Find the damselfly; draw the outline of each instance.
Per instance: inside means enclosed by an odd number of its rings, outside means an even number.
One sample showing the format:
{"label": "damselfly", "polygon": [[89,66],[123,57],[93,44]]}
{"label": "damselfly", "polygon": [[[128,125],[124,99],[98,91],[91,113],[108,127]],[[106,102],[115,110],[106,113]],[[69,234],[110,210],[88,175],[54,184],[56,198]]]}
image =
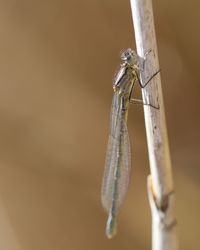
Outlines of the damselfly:
{"label": "damselfly", "polygon": [[128,49],[121,53],[121,59],[122,63],[113,83],[114,94],[112,104],[110,120],[110,131],[106,158],[105,169],[102,186],[102,202],[103,206],[108,213],[108,217],[106,229],[106,235],[110,238],[115,235],[117,225],[116,218],[118,211],[124,200],[128,188],[131,164],[131,154],[129,137],[127,127],[127,120],[129,104],[132,102],[137,103],[141,103],[143,101],[131,99],[133,87],[137,81],[142,88],[145,87],[155,74],[143,85],[141,84],[139,76],[139,57],[132,49]]}

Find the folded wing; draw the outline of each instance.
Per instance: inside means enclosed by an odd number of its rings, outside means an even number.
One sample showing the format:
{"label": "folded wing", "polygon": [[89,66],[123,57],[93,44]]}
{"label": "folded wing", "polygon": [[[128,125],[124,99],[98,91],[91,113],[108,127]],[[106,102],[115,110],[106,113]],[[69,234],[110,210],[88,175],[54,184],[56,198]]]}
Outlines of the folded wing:
{"label": "folded wing", "polygon": [[[108,213],[115,202],[115,209],[117,213],[124,200],[128,187],[130,174],[131,164],[131,155],[129,135],[128,136],[127,126],[125,121],[117,122],[114,135],[111,133],[109,137],[104,174],[102,186],[102,202],[103,206]],[[115,178],[116,168],[119,167],[118,172],[119,174]],[[120,165],[119,162],[119,156],[120,158]],[[120,157],[119,155],[120,152]]]}

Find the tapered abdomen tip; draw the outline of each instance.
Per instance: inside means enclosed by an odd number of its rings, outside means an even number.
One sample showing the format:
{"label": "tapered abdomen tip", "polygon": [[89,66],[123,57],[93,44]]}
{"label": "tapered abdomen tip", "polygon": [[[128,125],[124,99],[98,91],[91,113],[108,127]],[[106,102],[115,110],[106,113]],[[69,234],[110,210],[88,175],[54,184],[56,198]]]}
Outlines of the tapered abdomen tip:
{"label": "tapered abdomen tip", "polygon": [[111,216],[110,214],[107,221],[106,230],[106,236],[110,239],[114,237],[117,231],[117,224],[116,217],[111,214]]}

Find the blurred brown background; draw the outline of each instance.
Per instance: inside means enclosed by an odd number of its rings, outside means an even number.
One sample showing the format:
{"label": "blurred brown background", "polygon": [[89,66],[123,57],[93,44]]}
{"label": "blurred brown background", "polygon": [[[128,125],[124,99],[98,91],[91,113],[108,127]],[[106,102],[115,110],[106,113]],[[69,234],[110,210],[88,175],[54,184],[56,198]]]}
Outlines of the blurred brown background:
{"label": "blurred brown background", "polygon": [[[107,240],[104,233],[106,217],[100,202],[100,191],[108,133],[110,107],[112,95],[112,81],[114,73],[119,64],[119,52],[126,47],[135,47],[129,1],[111,1],[17,0],[0,0],[0,30],[1,34],[0,45],[0,250],[65,250],[107,250],[129,249],[146,250],[151,248],[151,220],[146,191],[146,178],[149,172],[149,167],[142,107],[131,106],[128,124],[132,145],[133,158],[131,183],[127,198],[119,216],[119,224],[118,235],[112,240]],[[177,213],[181,246],[182,250],[200,250],[199,232],[200,192],[200,118],[199,114],[200,100],[200,58],[199,54],[200,34],[199,29],[200,17],[199,12],[200,4],[197,0],[187,1],[175,0],[163,1],[154,0],[154,9],[162,77],[165,105],[177,197]]]}

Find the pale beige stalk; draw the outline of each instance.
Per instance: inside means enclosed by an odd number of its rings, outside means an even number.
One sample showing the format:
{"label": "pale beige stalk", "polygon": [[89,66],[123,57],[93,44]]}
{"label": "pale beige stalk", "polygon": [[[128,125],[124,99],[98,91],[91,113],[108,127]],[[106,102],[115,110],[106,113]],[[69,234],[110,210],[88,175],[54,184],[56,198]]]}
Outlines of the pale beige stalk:
{"label": "pale beige stalk", "polygon": [[[159,110],[144,104],[144,112],[146,128],[150,167],[151,175],[148,180],[148,192],[152,216],[152,250],[178,250],[177,227],[174,211],[174,189],[168,140],[164,109],[160,74],[157,74],[146,87],[142,90],[142,94],[144,103],[150,103],[154,106],[160,106]],[[157,48],[152,5],[152,0],[131,0],[131,7],[135,32],[135,36],[138,55],[142,58],[144,58],[147,51],[151,50],[146,59],[144,68],[141,72],[141,76],[143,84],[159,69],[159,65]]]}

